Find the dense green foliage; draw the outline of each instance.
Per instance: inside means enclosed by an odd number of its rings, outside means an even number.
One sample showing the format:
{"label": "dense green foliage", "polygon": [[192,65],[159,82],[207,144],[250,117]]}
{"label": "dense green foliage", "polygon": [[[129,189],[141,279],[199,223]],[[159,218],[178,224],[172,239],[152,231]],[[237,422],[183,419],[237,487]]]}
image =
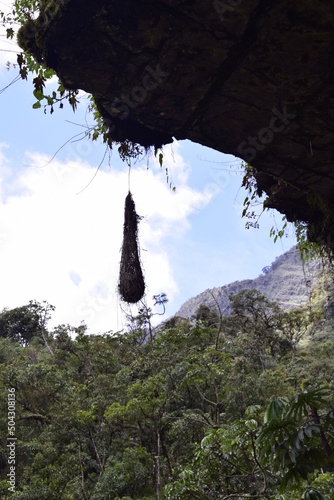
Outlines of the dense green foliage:
{"label": "dense green foliage", "polygon": [[[334,404],[333,391],[334,369],[334,342],[328,337],[320,343],[314,331],[320,323],[314,323],[312,315],[299,311],[285,312],[254,289],[230,296],[232,314],[227,317],[202,306],[193,322],[174,318],[155,331],[149,323],[153,311],[143,309],[128,332],[123,334],[88,335],[84,326],[73,328],[65,324],[47,332],[47,320],[52,307],[31,302],[28,306],[0,313],[0,386],[1,421],[0,459],[2,468],[0,480],[0,498],[47,500],[165,499],[233,499],[252,498],[282,500],[321,498],[334,499]],[[8,491],[8,392],[15,390],[16,492]],[[28,336],[12,334],[18,318]],[[35,333],[28,330],[34,325]]]}

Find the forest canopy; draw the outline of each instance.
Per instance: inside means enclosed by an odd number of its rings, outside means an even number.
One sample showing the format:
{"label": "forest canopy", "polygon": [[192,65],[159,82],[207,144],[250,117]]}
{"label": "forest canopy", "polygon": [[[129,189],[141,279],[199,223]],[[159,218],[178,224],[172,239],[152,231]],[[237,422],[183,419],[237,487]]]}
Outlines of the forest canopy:
{"label": "forest canopy", "polygon": [[[230,296],[231,315],[225,316],[203,305],[193,320],[172,318],[153,330],[149,313],[145,308],[131,323],[127,332],[89,335],[84,326],[60,325],[49,332],[46,315],[52,312],[51,305],[32,302],[27,306],[0,313],[1,427],[0,456],[2,467],[0,484],[1,498],[48,500],[105,499],[206,499],[251,498],[285,500],[300,499],[332,499],[334,494],[333,452],[334,448],[334,338],[332,329],[322,341],[318,340],[326,320],[313,304],[307,315],[303,310],[285,311],[255,290],[245,290]],[[15,466],[16,487],[8,491],[8,429],[15,430]],[[7,419],[8,394],[15,394],[15,429]]]}

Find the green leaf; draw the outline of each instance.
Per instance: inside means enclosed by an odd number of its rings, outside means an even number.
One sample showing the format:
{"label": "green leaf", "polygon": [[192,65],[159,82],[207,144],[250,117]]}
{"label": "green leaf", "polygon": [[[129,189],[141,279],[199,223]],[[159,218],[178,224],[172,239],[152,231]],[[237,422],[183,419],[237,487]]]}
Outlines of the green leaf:
{"label": "green leaf", "polygon": [[307,500],[325,500],[323,496],[319,491],[311,490],[306,493],[305,492],[304,499]]}
{"label": "green leaf", "polygon": [[295,441],[295,446],[297,450],[300,450],[300,441],[298,437],[297,437]]}
{"label": "green leaf", "polygon": [[44,76],[47,80],[48,79],[55,75],[55,73],[52,69],[48,68],[44,71]]}
{"label": "green leaf", "polygon": [[38,109],[42,106],[41,105],[40,101],[38,101],[34,103],[32,107],[34,108],[32,109]]}
{"label": "green leaf", "polygon": [[293,449],[289,449],[289,454],[290,458],[293,463],[296,463],[296,451]]}
{"label": "green leaf", "polygon": [[257,429],[258,425],[256,420],[254,419],[249,419],[251,420],[246,420],[245,423],[246,426],[249,430],[254,431]]}
{"label": "green leaf", "polygon": [[39,101],[43,99],[44,97],[44,95],[42,91],[40,90],[34,90],[33,95],[34,93],[35,98]]}
{"label": "green leaf", "polygon": [[320,433],[320,430],[318,426],[314,425],[311,425],[304,429],[305,434],[310,438],[312,437],[312,432]]}
{"label": "green leaf", "polygon": [[264,417],[264,423],[267,423],[275,419],[280,419],[282,415],[284,407],[284,402],[281,400],[277,399],[270,403],[266,410]]}

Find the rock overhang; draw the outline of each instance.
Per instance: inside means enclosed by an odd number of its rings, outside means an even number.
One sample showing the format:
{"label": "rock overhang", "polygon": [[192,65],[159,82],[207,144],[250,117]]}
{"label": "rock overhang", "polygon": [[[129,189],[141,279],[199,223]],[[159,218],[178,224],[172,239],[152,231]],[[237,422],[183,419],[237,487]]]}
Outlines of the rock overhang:
{"label": "rock overhang", "polygon": [[146,147],[152,145],[158,147],[175,139],[188,139],[220,151],[240,157],[255,168],[259,191],[264,190],[268,196],[267,206],[275,208],[286,214],[289,220],[301,220],[309,223],[311,237],[334,247],[333,215],[334,211],[334,82],[333,78],[334,52],[334,9],[326,2],[315,5],[311,0],[299,1],[238,0],[214,1],[139,0],[83,2],[79,0],[62,0],[54,8],[53,1],[46,4],[42,16],[36,20],[34,30],[30,26],[25,47],[48,66],[54,69],[68,88],[78,88],[91,93],[114,139],[118,141],[130,140]]}

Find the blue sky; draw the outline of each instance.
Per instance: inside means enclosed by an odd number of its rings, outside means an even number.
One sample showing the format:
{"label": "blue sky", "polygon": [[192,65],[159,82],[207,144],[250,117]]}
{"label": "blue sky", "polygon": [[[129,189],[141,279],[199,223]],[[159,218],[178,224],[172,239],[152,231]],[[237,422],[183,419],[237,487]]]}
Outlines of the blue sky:
{"label": "blue sky", "polygon": [[[76,325],[85,320],[91,333],[120,330],[125,327],[123,307],[116,293],[122,238],[124,202],[128,187],[128,167],[119,160],[116,152],[106,158],[95,178],[90,183],[105,152],[104,145],[76,137],[90,118],[87,114],[87,100],[84,95],[75,115],[67,106],[51,115],[32,109],[33,99],[31,82],[19,81],[0,94],[1,123],[0,133],[0,309],[26,304],[30,299],[45,300],[57,307],[51,324],[68,323]],[[147,286],[147,304],[152,306],[152,295],[164,292],[169,298],[166,317],[173,315],[187,299],[209,288],[224,285],[232,281],[258,277],[262,269],[295,243],[293,235],[275,244],[269,236],[270,227],[275,224],[274,213],[264,213],[260,221],[260,229],[245,229],[245,220],[241,218],[242,202],[246,195],[241,188],[240,160],[183,140],[164,149],[164,159],[176,188],[175,194],[168,188],[165,175],[153,157],[145,158],[131,167],[131,187],[138,214],[144,217],[140,225],[141,254]],[[17,69],[5,70],[5,63],[12,53],[0,52],[0,90],[8,85],[17,74]],[[0,49],[14,48],[5,43],[0,43]],[[276,213],[276,222],[280,225],[281,215]]]}

